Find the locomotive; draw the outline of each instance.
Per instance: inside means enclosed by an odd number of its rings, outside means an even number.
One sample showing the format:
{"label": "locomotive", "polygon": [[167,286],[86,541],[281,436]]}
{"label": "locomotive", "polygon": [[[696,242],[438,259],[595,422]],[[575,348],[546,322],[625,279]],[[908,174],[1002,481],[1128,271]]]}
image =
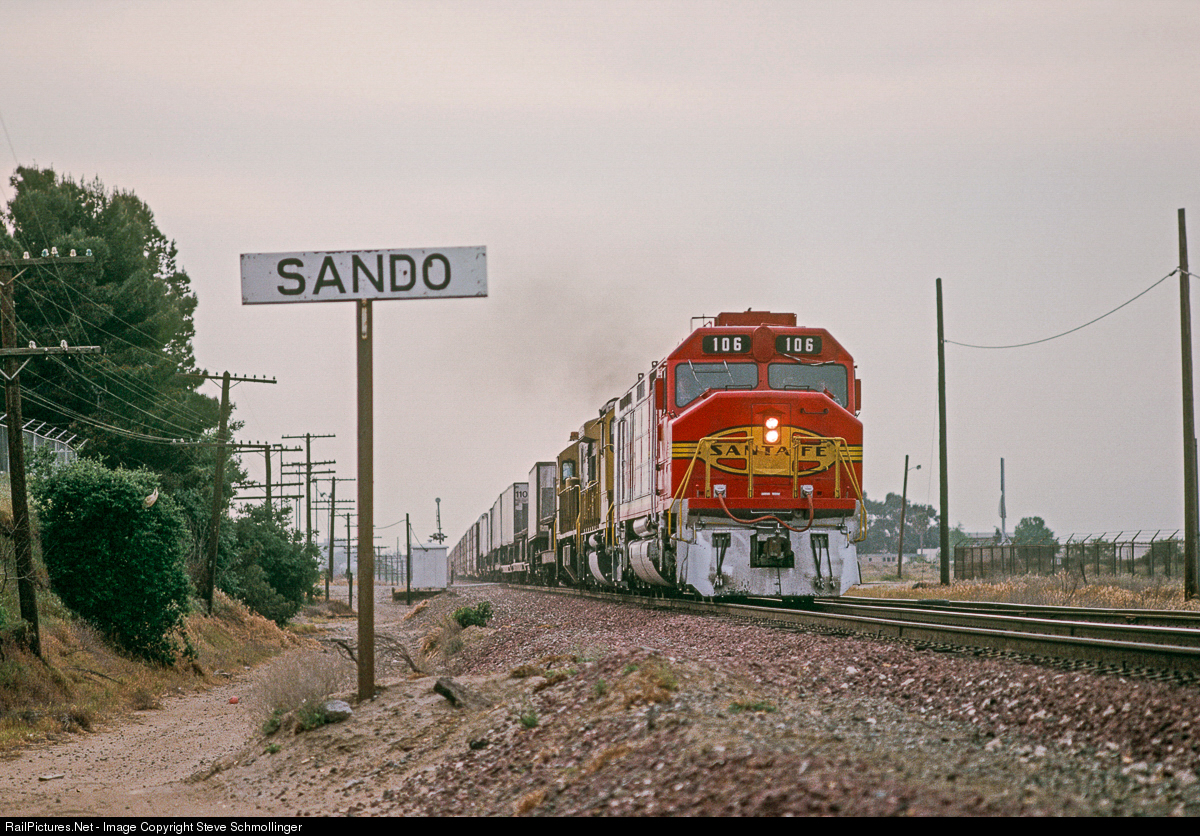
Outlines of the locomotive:
{"label": "locomotive", "polygon": [[747,310],[704,317],[678,347],[574,432],[555,460],[534,463],[526,481],[508,485],[491,508],[472,525],[450,553],[455,577],[727,599],[750,598],[802,599],[843,593],[860,580],[856,545],[865,535],[866,519],[862,488],[861,386],[852,357],[825,329],[798,327],[795,314]]}

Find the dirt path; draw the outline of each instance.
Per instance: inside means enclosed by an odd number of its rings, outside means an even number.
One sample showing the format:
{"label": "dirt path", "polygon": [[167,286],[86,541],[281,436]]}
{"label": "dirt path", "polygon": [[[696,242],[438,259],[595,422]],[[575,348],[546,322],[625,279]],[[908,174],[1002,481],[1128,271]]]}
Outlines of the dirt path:
{"label": "dirt path", "polygon": [[72,736],[61,742],[16,753],[0,762],[0,814],[8,816],[174,816],[251,814],[254,810],[236,809],[213,784],[193,786],[179,782],[203,767],[244,747],[256,721],[246,704],[229,704],[230,698],[243,693],[251,678],[246,674],[203,693],[165,699],[160,710],[143,711],[96,733]]}
{"label": "dirt path", "polygon": [[[250,698],[255,672],[247,671],[205,692],[165,698],[160,709],[141,711],[90,734],[74,735],[59,742],[16,752],[0,758],[0,816],[206,816],[266,815],[277,812],[230,795],[218,779],[186,784],[184,780],[244,748],[262,721]],[[386,584],[376,584],[376,623],[381,626],[397,618]],[[352,642],[357,632],[354,618],[339,622],[335,630]],[[236,696],[240,702],[231,705],[230,699]]]}

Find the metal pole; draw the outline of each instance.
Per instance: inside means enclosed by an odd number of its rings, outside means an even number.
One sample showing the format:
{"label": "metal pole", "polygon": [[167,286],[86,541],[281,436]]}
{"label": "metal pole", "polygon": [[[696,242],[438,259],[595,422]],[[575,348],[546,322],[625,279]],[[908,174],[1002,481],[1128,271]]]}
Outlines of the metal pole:
{"label": "metal pole", "polygon": [[372,699],[375,693],[374,670],[374,620],[373,615],[374,589],[373,496],[373,387],[371,313],[371,301],[363,299],[356,304],[358,423],[358,562],[359,588],[358,645],[358,695],[360,700]]}
{"label": "metal pole", "polygon": [[411,583],[412,565],[411,542],[411,530],[409,520],[409,514],[406,513],[406,605],[411,605]]}

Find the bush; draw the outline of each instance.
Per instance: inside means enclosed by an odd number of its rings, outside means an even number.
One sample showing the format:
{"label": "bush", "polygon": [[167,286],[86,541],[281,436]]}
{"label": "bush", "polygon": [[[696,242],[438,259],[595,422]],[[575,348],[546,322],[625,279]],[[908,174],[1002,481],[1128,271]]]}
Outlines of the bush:
{"label": "bush", "polygon": [[288,528],[286,508],[249,507],[235,523],[235,558],[218,577],[218,585],[229,594],[240,599],[255,611],[282,626],[297,613],[320,576],[315,551],[308,550],[299,533]]}
{"label": "bush", "polygon": [[463,607],[456,610],[453,615],[454,620],[463,628],[474,626],[486,627],[492,616],[492,606],[487,600],[474,607]]}
{"label": "bush", "polygon": [[129,653],[159,664],[171,664],[180,652],[190,649],[179,641],[190,588],[184,569],[186,523],[169,497],[161,496],[147,508],[146,500],[158,488],[157,476],[147,471],[110,470],[95,461],[82,460],[55,468],[34,484],[39,508],[44,561],[53,588],[65,605],[98,628],[112,642]]}

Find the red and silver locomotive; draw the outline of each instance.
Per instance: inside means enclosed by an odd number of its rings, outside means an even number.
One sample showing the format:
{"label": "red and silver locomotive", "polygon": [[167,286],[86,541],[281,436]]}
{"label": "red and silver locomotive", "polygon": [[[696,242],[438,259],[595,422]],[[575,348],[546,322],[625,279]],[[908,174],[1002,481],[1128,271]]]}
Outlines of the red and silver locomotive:
{"label": "red and silver locomotive", "polygon": [[802,597],[842,593],[859,581],[856,545],[865,532],[862,478],[861,388],[851,356],[823,329],[797,327],[795,314],[749,311],[706,318],[673,352],[573,434],[555,461],[534,464],[527,483],[512,484],[451,552],[456,575],[623,590],[671,590],[707,597]]}

